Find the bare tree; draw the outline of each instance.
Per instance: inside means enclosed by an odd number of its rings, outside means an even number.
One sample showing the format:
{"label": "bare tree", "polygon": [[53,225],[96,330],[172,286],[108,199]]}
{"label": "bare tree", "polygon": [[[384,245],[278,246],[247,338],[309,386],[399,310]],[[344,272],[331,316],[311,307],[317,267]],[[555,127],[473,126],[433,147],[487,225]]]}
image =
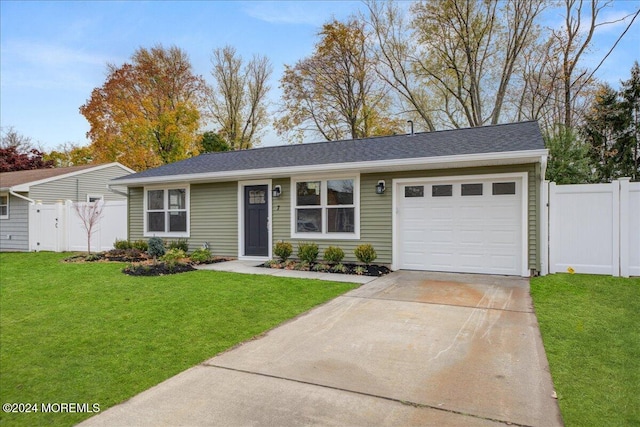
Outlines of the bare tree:
{"label": "bare tree", "polygon": [[74,203],[73,206],[74,210],[82,222],[82,225],[87,235],[87,242],[88,248],[87,252],[91,255],[91,238],[96,230],[96,226],[102,218],[103,214],[104,203],[100,200],[92,203]]}
{"label": "bare tree", "polygon": [[213,50],[211,57],[212,68],[211,72],[216,84],[210,89],[209,104],[209,110],[214,121],[219,127],[218,134],[222,136],[232,149],[245,149],[250,148],[258,143],[257,138],[260,132],[268,123],[267,103],[266,98],[270,88],[267,84],[272,72],[272,67],[267,57],[256,55],[244,66],[242,57],[237,54],[236,49],[230,46]]}

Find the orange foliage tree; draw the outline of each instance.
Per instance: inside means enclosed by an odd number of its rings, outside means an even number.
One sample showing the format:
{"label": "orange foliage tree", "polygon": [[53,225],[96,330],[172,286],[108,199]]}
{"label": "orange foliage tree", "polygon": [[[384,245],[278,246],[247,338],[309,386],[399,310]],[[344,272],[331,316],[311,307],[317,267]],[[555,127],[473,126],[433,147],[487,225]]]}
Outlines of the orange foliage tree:
{"label": "orange foliage tree", "polygon": [[92,91],[91,98],[79,109],[91,126],[87,135],[90,139],[95,163],[117,161],[137,171],[184,159],[198,154],[198,132],[206,89],[206,85],[202,77],[194,74],[187,54],[176,46],[166,49],[159,45],[150,49],[140,48],[131,56],[131,62],[118,67],[108,63],[108,75],[105,83]]}

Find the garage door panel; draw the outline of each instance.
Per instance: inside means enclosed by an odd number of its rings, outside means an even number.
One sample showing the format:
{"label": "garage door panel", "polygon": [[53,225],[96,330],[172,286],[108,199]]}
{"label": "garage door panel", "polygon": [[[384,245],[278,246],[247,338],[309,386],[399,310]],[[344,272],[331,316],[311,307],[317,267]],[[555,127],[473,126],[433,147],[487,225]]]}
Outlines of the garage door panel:
{"label": "garage door panel", "polygon": [[[400,268],[442,271],[505,274],[520,274],[522,255],[522,193],[519,178],[516,182],[516,194],[492,195],[492,183],[497,182],[515,181],[511,179],[476,179],[467,183],[474,184],[482,183],[482,195],[472,195],[469,190],[464,197],[461,192],[461,185],[468,182],[462,179],[457,178],[449,180],[435,181],[431,179],[419,180],[406,185],[425,185],[424,197],[403,197],[405,193],[402,186],[398,192],[399,230]],[[432,197],[431,185],[452,185],[451,196]],[[478,193],[477,184],[474,191]]]}

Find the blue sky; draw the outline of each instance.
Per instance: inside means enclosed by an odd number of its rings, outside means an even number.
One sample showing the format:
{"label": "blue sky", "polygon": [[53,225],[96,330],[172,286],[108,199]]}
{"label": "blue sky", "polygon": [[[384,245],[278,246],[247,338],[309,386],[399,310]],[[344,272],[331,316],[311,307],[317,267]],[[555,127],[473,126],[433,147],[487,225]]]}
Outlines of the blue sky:
{"label": "blue sky", "polygon": [[[278,82],[285,64],[291,65],[312,53],[319,26],[332,18],[343,19],[365,7],[358,1],[117,1],[23,1],[1,0],[0,6],[0,124],[4,129],[11,126],[47,151],[65,142],[88,145],[85,135],[90,127],[78,110],[90,96],[92,89],[103,85],[106,75],[106,63],[123,64],[138,47],[150,47],[159,43],[166,47],[175,45],[188,52],[195,71],[210,81],[210,55],[214,48],[232,45],[246,59],[255,53],[268,56],[274,68],[271,84],[273,103],[279,95]],[[634,60],[640,60],[640,17],[596,75],[617,89],[620,80],[627,79]],[[594,49],[585,60],[596,64],[624,27],[619,24],[607,27],[596,33]],[[602,17],[609,18],[622,16],[640,8],[640,0],[615,0]],[[263,140],[264,145],[282,144],[272,131]],[[550,26],[562,19],[557,14],[546,13]]]}

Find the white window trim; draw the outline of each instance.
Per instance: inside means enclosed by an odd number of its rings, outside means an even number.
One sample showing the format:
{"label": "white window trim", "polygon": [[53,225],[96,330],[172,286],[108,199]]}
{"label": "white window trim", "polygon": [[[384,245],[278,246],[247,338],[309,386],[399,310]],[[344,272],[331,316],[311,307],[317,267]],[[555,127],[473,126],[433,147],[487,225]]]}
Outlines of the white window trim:
{"label": "white window trim", "polygon": [[[313,240],[360,240],[360,174],[350,174],[348,175],[314,175],[291,178],[290,197],[291,213],[290,211],[291,223],[291,238]],[[337,208],[341,207],[340,205],[332,206],[327,206],[327,188],[326,181],[331,180],[344,180],[347,179],[354,179],[354,229],[354,233],[331,233],[327,232],[327,219],[328,215],[326,213],[328,208]],[[309,181],[321,181],[321,204],[317,206],[306,206],[300,208],[318,208],[322,209],[322,229],[325,231],[321,233],[298,233],[296,225],[297,193],[296,188],[298,182],[306,182]]]}
{"label": "white window trim", "polygon": [[0,215],[0,219],[9,219],[10,204],[10,200],[9,193],[0,193],[0,196],[2,196],[6,197],[7,202],[6,205],[0,205],[1,206],[6,206],[6,215]]}
{"label": "white window trim", "polygon": [[92,198],[97,199],[100,201],[104,202],[104,195],[100,194],[87,194],[86,198],[86,202],[91,204],[90,199]]}
{"label": "white window trim", "polygon": [[[143,237],[165,237],[186,238],[190,237],[190,184],[172,184],[174,185],[152,186],[144,187],[143,198]],[[186,232],[152,232],[148,231],[148,192],[155,190],[165,190],[164,204],[165,202],[164,212],[168,211],[167,210],[168,197],[167,196],[168,190],[173,190],[176,189],[185,189],[186,193],[185,195],[186,215]],[[165,219],[165,227],[167,225]]]}

